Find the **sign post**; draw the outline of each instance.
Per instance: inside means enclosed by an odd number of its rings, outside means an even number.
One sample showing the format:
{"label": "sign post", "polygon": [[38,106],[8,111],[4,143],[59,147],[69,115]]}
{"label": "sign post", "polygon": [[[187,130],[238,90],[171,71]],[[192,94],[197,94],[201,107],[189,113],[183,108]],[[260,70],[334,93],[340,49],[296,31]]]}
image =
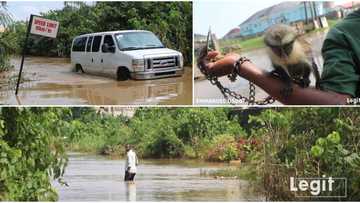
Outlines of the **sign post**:
{"label": "sign post", "polygon": [[47,19],[42,18],[31,14],[27,30],[24,47],[23,47],[21,63],[17,82],[15,94],[16,96],[18,93],[18,91],[22,73],[25,55],[27,52],[28,47],[27,46],[29,35],[31,34],[43,36],[45,37],[56,38],[59,26],[59,22]]}

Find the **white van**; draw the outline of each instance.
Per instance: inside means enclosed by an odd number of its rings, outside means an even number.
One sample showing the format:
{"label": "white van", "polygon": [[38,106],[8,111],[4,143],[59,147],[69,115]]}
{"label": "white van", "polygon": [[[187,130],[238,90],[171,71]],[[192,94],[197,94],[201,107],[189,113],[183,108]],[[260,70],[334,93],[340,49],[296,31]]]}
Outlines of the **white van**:
{"label": "white van", "polygon": [[80,71],[93,74],[102,75],[107,75],[122,80],[126,80],[130,78],[137,79],[148,79],[182,75],[184,71],[183,66],[183,57],[181,53],[171,49],[165,48],[161,41],[151,32],[142,30],[130,30],[126,31],[116,31],[96,33],[86,34],[75,37],[72,43],[71,54],[71,62],[76,71]]}

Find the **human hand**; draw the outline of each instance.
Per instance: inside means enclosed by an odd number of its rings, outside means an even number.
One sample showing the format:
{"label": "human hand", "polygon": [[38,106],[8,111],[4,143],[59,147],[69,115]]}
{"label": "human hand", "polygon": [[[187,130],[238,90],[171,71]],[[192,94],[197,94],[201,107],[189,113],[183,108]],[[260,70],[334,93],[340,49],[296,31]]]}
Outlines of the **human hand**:
{"label": "human hand", "polygon": [[235,53],[230,53],[224,56],[221,56],[220,52],[216,51],[210,51],[207,55],[207,56],[202,59],[200,59],[200,65],[205,68],[205,69],[209,74],[220,77],[223,76],[227,75],[232,73],[235,67],[236,66],[234,66],[236,62],[240,57],[241,56]]}

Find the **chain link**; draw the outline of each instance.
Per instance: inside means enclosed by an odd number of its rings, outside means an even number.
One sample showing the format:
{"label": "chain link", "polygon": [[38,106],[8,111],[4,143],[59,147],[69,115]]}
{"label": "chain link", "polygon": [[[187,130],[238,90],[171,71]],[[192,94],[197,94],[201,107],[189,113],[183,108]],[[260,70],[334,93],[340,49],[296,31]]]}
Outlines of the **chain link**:
{"label": "chain link", "polygon": [[[270,96],[269,95],[266,99],[256,101],[255,98],[256,89],[255,85],[251,82],[249,82],[249,96],[248,98],[228,88],[223,86],[219,81],[217,76],[214,76],[207,72],[207,70],[202,65],[200,61],[206,56],[204,54],[200,54],[199,60],[197,65],[201,72],[205,75],[206,79],[210,81],[211,84],[217,86],[217,87],[220,91],[224,97],[230,104],[234,105],[236,104],[232,102],[231,97],[242,102],[240,103],[248,103],[248,105],[265,105],[274,103],[276,101]],[[238,70],[241,64],[245,61],[249,61],[251,60],[245,58],[241,58],[234,66],[234,70],[233,73],[229,74],[228,77],[233,83],[235,81],[237,76],[238,76]]]}

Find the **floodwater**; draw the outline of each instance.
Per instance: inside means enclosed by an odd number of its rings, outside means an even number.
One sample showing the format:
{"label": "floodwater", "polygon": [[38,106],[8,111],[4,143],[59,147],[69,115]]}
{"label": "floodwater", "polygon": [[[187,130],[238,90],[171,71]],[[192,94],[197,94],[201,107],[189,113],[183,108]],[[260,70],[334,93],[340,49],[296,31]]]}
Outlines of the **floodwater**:
{"label": "floodwater", "polygon": [[[217,87],[212,85],[209,81],[205,80],[194,81],[194,104],[203,105],[215,105],[228,104],[228,100],[227,102]],[[321,75],[323,60],[321,54],[321,48],[325,37],[327,32],[319,32],[313,33],[305,39],[312,45],[313,55],[318,66]],[[240,54],[250,59],[255,65],[264,70],[268,71],[272,70],[271,62],[268,56],[267,57],[266,49],[265,48],[254,50]],[[248,97],[249,93],[249,82],[243,78],[237,77],[236,81],[232,83],[227,77],[223,77],[218,80],[224,85],[224,86],[239,93],[244,96]],[[256,100],[260,100],[265,98],[269,95],[260,88],[256,86]],[[315,86],[315,80],[312,74],[310,78],[311,82],[311,86]],[[276,101],[273,105],[280,105],[282,104]],[[241,103],[237,103],[235,104],[242,105],[248,105]],[[237,101],[232,101],[234,103]]]}
{"label": "floodwater", "polygon": [[53,184],[57,190],[59,195],[59,201],[227,201],[264,200],[261,195],[250,192],[251,188],[247,182],[239,179],[216,179],[212,177],[204,176],[199,175],[201,170],[213,170],[224,167],[224,164],[214,164],[196,161],[172,160],[140,160],[135,179],[135,183],[131,184],[123,182],[124,164],[124,160],[113,160],[102,156],[71,153],[69,157],[69,165],[67,166],[64,179],[69,186],[60,186],[57,182]]}
{"label": "floodwater", "polygon": [[[24,76],[27,81],[21,84],[18,96],[14,96],[14,86],[11,91],[4,88],[0,89],[0,104],[43,105],[131,105],[146,104],[153,105],[157,104],[176,105],[186,105],[192,103],[192,69],[186,66],[184,76],[150,80],[139,80],[117,81],[115,79],[73,72],[69,58],[28,57],[27,57],[24,64]],[[10,61],[15,67],[14,75],[17,75],[20,64],[20,58],[14,58]]]}

